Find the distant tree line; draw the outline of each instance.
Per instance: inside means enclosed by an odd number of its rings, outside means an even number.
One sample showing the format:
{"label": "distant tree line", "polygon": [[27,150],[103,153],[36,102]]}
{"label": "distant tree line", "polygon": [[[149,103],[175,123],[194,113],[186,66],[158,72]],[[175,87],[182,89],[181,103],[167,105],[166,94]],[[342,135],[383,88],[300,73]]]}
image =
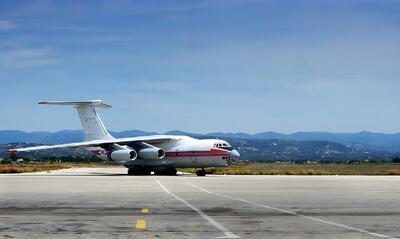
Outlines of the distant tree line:
{"label": "distant tree line", "polygon": [[400,163],[400,156],[397,156],[393,158],[392,161],[394,163]]}

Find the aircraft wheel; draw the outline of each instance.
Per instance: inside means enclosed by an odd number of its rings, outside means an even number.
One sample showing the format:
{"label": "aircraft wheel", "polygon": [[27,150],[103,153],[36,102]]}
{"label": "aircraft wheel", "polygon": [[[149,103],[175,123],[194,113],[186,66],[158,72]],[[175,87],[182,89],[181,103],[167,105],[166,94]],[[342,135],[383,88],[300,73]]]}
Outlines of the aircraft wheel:
{"label": "aircraft wheel", "polygon": [[149,168],[141,167],[135,167],[133,168],[129,168],[128,171],[128,175],[149,175],[151,174],[151,170]]}
{"label": "aircraft wheel", "polygon": [[206,170],[204,169],[200,169],[202,170],[197,170],[196,173],[197,176],[206,176]]}
{"label": "aircraft wheel", "polygon": [[176,175],[177,171],[175,168],[166,168],[161,170],[155,171],[156,176],[157,175],[167,175],[172,176]]}
{"label": "aircraft wheel", "polygon": [[171,168],[168,170],[169,172],[168,176],[169,175],[176,175],[177,174],[177,170],[175,168]]}
{"label": "aircraft wheel", "polygon": [[151,174],[151,170],[148,168],[142,168],[141,170],[141,174],[139,175],[150,175]]}
{"label": "aircraft wheel", "polygon": [[128,175],[135,175],[135,172],[133,168],[129,168],[127,172]]}

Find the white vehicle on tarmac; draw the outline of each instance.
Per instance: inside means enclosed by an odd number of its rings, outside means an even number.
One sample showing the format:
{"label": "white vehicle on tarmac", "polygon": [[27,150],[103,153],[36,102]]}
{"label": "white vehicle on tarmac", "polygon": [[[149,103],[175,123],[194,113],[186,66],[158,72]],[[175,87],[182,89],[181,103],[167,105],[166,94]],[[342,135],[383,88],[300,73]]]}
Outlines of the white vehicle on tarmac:
{"label": "white vehicle on tarmac", "polygon": [[122,138],[115,138],[110,135],[96,112],[95,108],[110,108],[111,106],[104,103],[100,100],[91,100],[89,101],[49,101],[39,102],[39,104],[60,105],[70,105],[76,107],[83,128],[85,141],[81,142],[62,144],[10,149],[9,153],[14,154],[21,152],[44,150],[71,147],[84,147],[98,157],[105,160],[111,160],[128,168],[128,174],[133,175],[149,175],[152,171],[156,174],[161,175],[175,175],[177,171],[176,168],[198,168],[196,174],[199,176],[205,176],[206,172],[204,168],[211,167],[227,167],[232,165],[239,159],[240,155],[229,143],[223,140],[215,139],[197,139],[186,136],[162,135]]}

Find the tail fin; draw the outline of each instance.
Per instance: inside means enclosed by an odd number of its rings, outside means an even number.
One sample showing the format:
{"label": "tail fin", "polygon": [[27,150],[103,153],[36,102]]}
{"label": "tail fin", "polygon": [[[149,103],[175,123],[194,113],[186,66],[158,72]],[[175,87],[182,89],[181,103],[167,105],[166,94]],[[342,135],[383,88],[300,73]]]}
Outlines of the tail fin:
{"label": "tail fin", "polygon": [[115,139],[109,133],[106,129],[103,123],[97,113],[94,107],[105,108],[110,108],[111,106],[104,103],[100,100],[91,100],[89,101],[49,101],[39,102],[39,104],[62,105],[72,105],[77,109],[84,132],[85,140],[90,141],[88,140],[109,139]]}

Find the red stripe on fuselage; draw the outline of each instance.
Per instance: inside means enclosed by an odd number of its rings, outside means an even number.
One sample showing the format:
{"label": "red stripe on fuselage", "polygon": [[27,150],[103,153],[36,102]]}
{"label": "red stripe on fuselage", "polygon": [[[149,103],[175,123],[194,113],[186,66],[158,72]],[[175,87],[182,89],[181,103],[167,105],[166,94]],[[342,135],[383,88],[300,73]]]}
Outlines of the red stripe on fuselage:
{"label": "red stripe on fuselage", "polygon": [[230,155],[229,151],[223,150],[213,150],[213,149],[209,151],[182,151],[170,152],[166,152],[166,157],[226,157],[230,156]]}
{"label": "red stripe on fuselage", "polygon": [[212,152],[227,152],[227,153],[230,151],[223,149],[217,148],[213,148],[209,150]]}

